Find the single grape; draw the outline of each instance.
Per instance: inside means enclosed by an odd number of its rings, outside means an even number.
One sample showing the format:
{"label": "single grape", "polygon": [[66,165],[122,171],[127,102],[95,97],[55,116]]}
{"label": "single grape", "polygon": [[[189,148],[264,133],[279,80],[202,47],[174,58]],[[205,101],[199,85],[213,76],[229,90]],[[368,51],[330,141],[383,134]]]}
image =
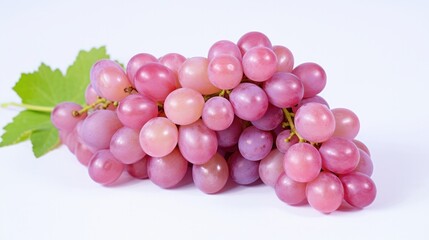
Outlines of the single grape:
{"label": "single grape", "polygon": [[85,166],[88,166],[89,163],[94,153],[93,153],[89,147],[84,144],[80,142],[78,142],[75,148],[74,154],[80,163]]}
{"label": "single grape", "polygon": [[112,137],[110,144],[110,152],[114,155],[116,159],[125,164],[131,164],[136,162],[143,158],[146,154],[143,151],[140,145],[139,140],[139,131],[131,128],[126,127],[122,127],[116,131],[116,132]]}
{"label": "single grape", "polygon": [[[171,70],[177,75],[179,70],[182,65],[186,60],[186,59],[184,56],[177,53],[168,53],[159,59],[159,62]],[[175,83],[178,84],[177,87],[181,87],[180,86],[179,80]]]}
{"label": "single grape", "polygon": [[105,98],[112,101],[120,101],[124,98],[129,94],[127,90],[132,85],[128,78],[121,66],[117,63],[111,60],[100,60],[94,64],[91,69],[90,74],[91,85],[97,93],[98,96]]}
{"label": "single grape", "polygon": [[232,89],[236,87],[241,81],[243,76],[243,71],[242,66],[240,60],[233,56],[224,54],[225,55],[220,55],[213,57],[209,63],[208,68],[208,78],[211,83],[215,86],[220,89]]}
{"label": "single grape", "polygon": [[209,161],[205,163],[200,165],[194,164],[192,170],[192,174],[193,180],[197,188],[203,192],[208,194],[212,194],[220,191],[226,185],[229,175],[228,165],[224,158],[220,154],[215,154]]}
{"label": "single grape", "polygon": [[132,94],[123,99],[120,103],[116,111],[119,119],[124,126],[135,129],[140,130],[146,122],[158,115],[158,107],[156,102],[143,95],[139,94]]}
{"label": "single grape", "polygon": [[71,132],[74,129],[78,122],[82,121],[88,115],[85,113],[83,113],[76,116],[72,113],[80,110],[83,108],[79,104],[71,102],[62,102],[55,106],[50,116],[52,124],[59,130]]}
{"label": "single grape", "polygon": [[299,104],[292,107],[292,111],[296,113],[297,111],[301,106],[311,102],[325,104],[329,109],[330,107],[326,100],[320,96],[317,95],[312,97],[302,99]]}
{"label": "single grape", "polygon": [[132,164],[126,165],[126,169],[127,171],[132,177],[140,179],[146,179],[148,178],[147,165],[148,159],[151,158],[149,155],[145,155],[142,159]]}
{"label": "single grape", "polygon": [[233,121],[229,127],[224,130],[218,131],[216,131],[216,133],[218,141],[218,145],[221,147],[232,147],[238,143],[239,139],[240,136],[243,130],[243,128],[242,121],[237,117],[235,117]]}
{"label": "single grape", "polygon": [[362,142],[356,139],[353,140],[353,141],[358,148],[362,150],[370,156],[371,155],[369,150],[367,146]]}
{"label": "single grape", "polygon": [[262,181],[267,185],[274,187],[277,181],[277,180],[282,173],[284,173],[283,164],[284,154],[279,151],[279,150],[274,148],[267,156],[260,161],[259,168],[259,175]]}
{"label": "single grape", "polygon": [[229,159],[228,163],[230,174],[231,177],[233,181],[237,183],[237,184],[246,185],[253,183],[259,179],[259,161],[252,161],[244,158],[239,152],[235,152]]}
{"label": "single grape", "polygon": [[126,70],[128,78],[133,85],[135,85],[134,79],[137,72],[141,67],[149,63],[157,62],[158,60],[153,55],[146,53],[141,53],[134,55],[129,61],[126,67]]}
{"label": "single grape", "polygon": [[208,66],[209,62],[207,58],[201,57],[194,57],[188,59],[184,62],[179,70],[178,74],[178,78],[181,86],[184,87],[193,89],[199,92],[204,95],[208,95],[216,93],[220,91],[220,89],[216,87],[209,81],[208,74]]}
{"label": "single grape", "polygon": [[64,143],[68,148],[71,153],[75,154],[75,151],[78,144],[80,140],[79,135],[78,137],[77,126],[80,125],[82,122],[83,121],[79,122],[73,130],[68,134],[67,135]]}
{"label": "single grape", "polygon": [[219,131],[227,129],[232,123],[234,119],[234,111],[230,102],[226,98],[220,97],[211,97],[205,104],[202,113],[202,119],[205,125],[212,130]]}
{"label": "single grape", "polygon": [[360,129],[360,123],[358,118],[356,114],[351,111],[351,110],[343,108],[336,108],[331,110],[335,118],[336,125],[335,130],[333,136],[347,138],[345,139],[353,140],[357,135]]}
{"label": "single grape", "polygon": [[275,46],[273,46],[273,50],[276,55],[277,59],[277,72],[292,72],[294,63],[294,58],[292,52],[287,48],[283,46],[277,45]]}
{"label": "single grape", "polygon": [[253,126],[245,128],[239,139],[238,146],[240,152],[242,156],[249,160],[255,161],[260,160],[267,156],[270,152],[272,148],[273,142],[273,137],[271,132],[265,131],[260,130]]}
{"label": "single grape", "polygon": [[88,84],[88,85],[85,91],[85,101],[87,105],[90,105],[94,103],[98,100],[98,96],[96,91],[94,89],[91,84]]}
{"label": "single grape", "polygon": [[304,201],[306,198],[306,183],[299,182],[295,181],[290,178],[284,173],[283,172],[276,182],[274,187],[275,189],[276,194],[280,200],[286,203],[291,205],[295,205],[300,203]]}
{"label": "single grape", "polygon": [[194,164],[203,164],[209,161],[216,153],[218,145],[217,138],[215,132],[205,126],[202,120],[200,120],[188,125],[180,126],[179,131],[179,137],[178,142],[179,148],[183,156],[190,162]]}
{"label": "single grape", "polygon": [[290,147],[291,146],[299,142],[299,140],[297,136],[295,134],[288,142],[287,139],[289,138],[290,134],[291,133],[289,129],[286,129],[279,133],[276,138],[276,146],[279,151],[285,154]]}
{"label": "single grape", "polygon": [[341,182],[338,177],[331,173],[327,172],[321,172],[317,178],[307,184],[306,191],[306,196],[309,203],[313,208],[321,212],[325,213],[329,213],[334,211],[338,209],[342,202],[344,195],[344,190]]}
{"label": "single grape", "polygon": [[349,173],[351,174],[343,175],[339,177],[343,185],[344,189],[344,198],[346,202],[355,207],[359,208],[363,208],[371,204],[375,200],[377,189],[376,191],[376,186],[369,176],[361,173]]}
{"label": "single grape", "polygon": [[322,157],[322,164],[323,168],[335,173],[340,174],[344,174],[352,172],[357,166],[359,162],[360,155],[358,149],[353,142],[347,139],[337,137],[333,137],[323,143],[319,150]]}
{"label": "single grape", "polygon": [[147,172],[150,180],[157,185],[163,188],[170,188],[178,184],[184,177],[187,171],[188,163],[176,147],[171,153],[163,157],[152,157],[148,159],[147,166]]}
{"label": "single grape", "polygon": [[240,50],[236,44],[228,40],[220,40],[212,45],[209,50],[208,55],[208,60],[211,61],[214,57],[225,54],[230,55],[236,57],[240,62],[242,58],[242,55],[240,51]]}
{"label": "single grape", "polygon": [[320,143],[325,141],[329,139],[333,134],[335,130],[335,120],[334,116],[330,110],[324,105],[319,103],[307,103],[298,109],[294,119],[297,132],[305,139],[311,142],[315,142]]}
{"label": "single grape", "polygon": [[304,87],[304,98],[307,98],[315,96],[323,90],[326,84],[326,73],[322,67],[315,63],[307,62],[309,63],[304,63],[299,65],[293,69],[292,73],[296,75],[302,82]]}
{"label": "single grape", "polygon": [[240,83],[236,88],[232,90],[231,94],[229,95],[229,99],[231,103],[235,113],[238,117],[244,120],[251,121],[257,120],[263,117],[268,108],[268,100],[267,96],[263,90],[258,86],[252,83]]}
{"label": "single grape", "polygon": [[289,148],[286,153],[284,157],[283,164],[284,169],[288,177],[298,182],[309,182],[315,179],[319,174],[322,166],[322,162],[321,157],[318,150],[314,147],[307,143],[296,143]]}
{"label": "single grape", "polygon": [[162,157],[167,155],[173,151],[177,144],[178,140],[178,130],[176,125],[170,120],[164,117],[157,117],[148,121],[143,127],[140,132],[139,138],[141,147],[145,153],[151,156],[156,157]]}
{"label": "single grape", "polygon": [[262,33],[254,31],[255,32],[249,32],[245,34],[238,40],[237,45],[239,48],[243,56],[247,51],[255,47],[263,47],[272,48],[272,45],[268,37]]}
{"label": "single grape", "polygon": [[89,163],[88,169],[90,177],[96,182],[100,184],[106,185],[111,184],[117,180],[120,176],[124,169],[124,165],[117,160],[110,152],[109,150],[100,150],[95,153],[91,159]]}
{"label": "single grape", "polygon": [[290,108],[300,103],[303,97],[304,89],[301,81],[294,75],[290,73],[284,72],[276,72],[271,78],[264,82],[263,88],[267,95],[270,103],[280,108]]}
{"label": "single grape", "polygon": [[353,172],[357,172],[362,173],[368,176],[371,176],[373,172],[373,163],[370,156],[364,151],[360,149],[359,150],[359,156],[360,156],[358,165],[357,166],[354,170]]}
{"label": "single grape", "polygon": [[250,79],[257,82],[263,82],[271,78],[276,71],[277,67],[277,58],[274,52],[270,48],[262,47],[256,47],[247,51],[243,56],[242,64],[243,66],[243,71],[246,76]]}
{"label": "single grape", "polygon": [[253,125],[260,130],[269,131],[273,130],[283,122],[284,116],[282,109],[276,107],[270,104],[269,104],[268,108],[264,115],[259,119],[251,122]]}
{"label": "single grape", "polygon": [[164,105],[164,111],[166,115],[170,120],[176,124],[181,125],[187,125],[192,123],[200,119],[203,110],[204,104],[204,99],[202,95],[197,91],[190,88],[179,88],[170,93],[165,100]]}

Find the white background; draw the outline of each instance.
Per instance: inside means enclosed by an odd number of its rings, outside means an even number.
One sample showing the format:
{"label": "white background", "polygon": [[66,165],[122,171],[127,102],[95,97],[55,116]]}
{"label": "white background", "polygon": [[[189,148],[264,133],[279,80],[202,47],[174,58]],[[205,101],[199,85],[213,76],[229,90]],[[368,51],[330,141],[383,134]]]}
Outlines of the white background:
{"label": "white background", "polygon": [[[358,137],[370,147],[375,167],[373,178],[378,188],[378,196],[373,204],[361,211],[338,211],[328,215],[319,213],[308,206],[292,207],[280,202],[271,188],[261,185],[246,187],[230,187],[219,195],[206,195],[198,191],[190,182],[189,176],[181,186],[172,190],[162,190],[149,181],[122,181],[115,186],[106,188],[98,185],[90,180],[86,171],[63,146],[39,159],[34,158],[29,142],[0,149],[0,239],[173,239],[382,239],[428,239],[429,189],[427,143],[428,127],[429,17],[429,5],[423,1],[238,1],[218,0],[209,2],[197,1],[100,1],[88,3],[84,1],[12,1],[0,0],[0,102],[19,101],[12,88],[22,72],[32,72],[43,62],[63,71],[72,63],[79,50],[105,45],[112,57],[126,63],[130,57],[139,52],[149,52],[159,57],[168,52],[178,52],[188,57],[205,56],[212,43],[222,39],[237,41],[242,34],[256,29],[269,36],[273,43],[285,45],[294,52],[296,63],[312,61],[322,64],[328,75],[328,83],[323,95],[333,107],[347,107],[357,113],[361,121],[361,130]],[[0,125],[3,126],[17,114],[17,109],[0,109]]]}

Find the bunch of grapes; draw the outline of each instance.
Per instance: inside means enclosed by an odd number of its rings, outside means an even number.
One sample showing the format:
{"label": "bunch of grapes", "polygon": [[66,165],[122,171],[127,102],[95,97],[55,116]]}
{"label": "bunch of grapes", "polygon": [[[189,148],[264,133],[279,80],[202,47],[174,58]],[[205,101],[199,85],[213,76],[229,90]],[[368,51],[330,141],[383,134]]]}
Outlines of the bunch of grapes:
{"label": "bunch of grapes", "polygon": [[279,199],[290,205],[296,205],[306,201],[315,209],[324,213],[335,211],[344,202],[358,208],[366,207],[375,199],[376,187],[371,178],[373,167],[368,148],[361,142],[355,139],[360,127],[359,119],[352,111],[342,108],[330,109],[327,102],[318,95],[326,85],[326,73],[319,64],[308,62],[294,67],[294,57],[289,49],[281,45],[273,46],[267,36],[259,32],[249,32],[241,37],[237,43],[221,40],[212,45],[208,52],[208,56],[187,58],[177,53],[170,53],[158,59],[147,53],[137,54],[130,59],[125,70],[116,62],[109,60],[101,60],[94,64],[90,73],[91,81],[85,92],[87,107],[66,101],[57,105],[51,115],[52,122],[58,128],[62,141],[84,166],[88,167],[89,176],[96,182],[105,185],[114,183],[124,171],[138,179],[148,178],[161,188],[172,188],[184,178],[188,168],[192,168],[193,182],[203,193],[213,194],[222,190],[229,178],[241,185],[249,185],[260,179],[267,185],[273,187]]}

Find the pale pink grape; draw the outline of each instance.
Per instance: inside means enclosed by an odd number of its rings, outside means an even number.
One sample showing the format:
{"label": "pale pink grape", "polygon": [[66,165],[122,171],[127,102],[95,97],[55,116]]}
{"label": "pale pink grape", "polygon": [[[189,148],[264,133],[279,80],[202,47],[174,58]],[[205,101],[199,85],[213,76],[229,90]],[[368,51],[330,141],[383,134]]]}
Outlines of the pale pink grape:
{"label": "pale pink grape", "polygon": [[371,176],[373,172],[373,163],[370,156],[364,151],[360,149],[359,150],[359,156],[360,154],[359,162],[357,166],[354,170],[353,172],[357,172],[362,173],[368,176]]}
{"label": "pale pink grape", "polygon": [[140,179],[146,179],[148,178],[147,167],[147,162],[149,158],[152,158],[148,155],[147,155],[140,160],[132,164],[126,165],[126,169],[127,171],[132,177]]}
{"label": "pale pink grape", "polygon": [[70,132],[74,129],[78,122],[82,121],[88,115],[85,113],[81,114],[77,116],[73,115],[73,112],[81,110],[83,108],[79,104],[71,102],[62,102],[55,106],[50,116],[52,124],[59,130]]}
{"label": "pale pink grape", "polygon": [[[171,70],[177,75],[179,70],[182,65],[186,60],[186,59],[183,55],[176,53],[168,53],[160,58],[159,61],[162,64]],[[178,80],[176,83],[179,84]],[[179,86],[180,85],[176,86],[179,87]]]}
{"label": "pale pink grape", "polygon": [[163,102],[170,92],[176,89],[177,83],[177,76],[170,69],[163,65],[159,63],[147,63],[138,70],[134,78],[134,83],[136,88],[138,92],[150,98],[155,101]]}
{"label": "pale pink grape", "polygon": [[209,81],[208,74],[208,66],[209,62],[207,58],[201,57],[194,57],[188,59],[184,62],[179,70],[178,74],[178,78],[181,86],[184,87],[193,89],[199,92],[204,95],[208,95],[216,93],[220,91],[220,89],[216,87]]}
{"label": "pale pink grape", "polygon": [[157,185],[163,188],[169,188],[173,187],[179,183],[184,177],[187,171],[188,163],[176,147],[171,153],[163,157],[152,157],[148,159],[147,166],[147,172],[150,180]]}
{"label": "pale pink grape", "polygon": [[336,108],[331,110],[335,118],[336,125],[335,130],[333,136],[347,138],[345,139],[353,140],[357,135],[360,129],[360,124],[359,119],[355,113],[348,109],[342,108]]}
{"label": "pale pink grape", "polygon": [[277,72],[292,72],[294,64],[294,58],[292,52],[286,47],[278,45],[277,45],[272,48],[277,57]]}
{"label": "pale pink grape", "polygon": [[240,83],[236,88],[232,90],[231,94],[229,95],[229,99],[231,103],[235,113],[238,117],[244,120],[251,121],[257,120],[263,117],[268,108],[268,98],[265,92],[258,86],[252,83]]}
{"label": "pale pink grape", "polygon": [[110,146],[110,152],[114,155],[116,159],[125,164],[131,164],[136,162],[143,158],[146,154],[142,149],[139,142],[139,131],[131,128],[125,127],[121,127],[123,128],[118,129],[111,139]]}
{"label": "pale pink grape", "polygon": [[93,153],[89,147],[88,147],[84,144],[80,142],[78,142],[75,148],[74,154],[80,163],[85,166],[89,166],[88,165],[93,155]]}
{"label": "pale pink grape", "polygon": [[264,47],[256,47],[251,49],[244,54],[242,62],[244,74],[250,79],[257,82],[263,82],[271,78],[276,71],[277,67],[277,58],[275,54],[271,49]]}
{"label": "pale pink grape", "polygon": [[226,54],[229,55],[236,57],[237,59],[241,61],[242,57],[240,50],[236,44],[228,40],[220,40],[212,45],[209,50],[208,55],[208,59],[209,61],[213,59],[213,58],[217,56]]}
{"label": "pale pink grape", "polygon": [[254,121],[252,121],[252,125],[261,130],[268,131],[269,131],[273,130],[283,122],[284,116],[282,109],[276,107],[270,104],[267,110],[263,116],[259,119]]}
{"label": "pale pink grape", "polygon": [[341,182],[338,177],[333,174],[329,172],[321,172],[317,178],[307,184],[306,191],[306,196],[309,203],[313,208],[323,213],[330,213],[338,209],[342,202],[344,195],[344,190]]}
{"label": "pale pink grape", "polygon": [[201,165],[194,164],[192,170],[193,180],[197,188],[203,192],[208,194],[212,194],[220,191],[226,184],[229,176],[229,172],[228,165],[224,158],[220,154],[215,154],[209,161]]}
{"label": "pale pink grape", "polygon": [[284,173],[283,164],[284,154],[282,153],[278,150],[274,148],[266,157],[261,160],[259,166],[259,170],[258,168],[260,178],[265,184],[269,186],[274,187],[277,181],[277,180],[282,173]]}
{"label": "pale pink grape", "polygon": [[295,181],[290,178],[284,173],[283,172],[276,182],[274,187],[277,197],[282,201],[290,205],[295,205],[303,202],[306,198],[306,183],[303,183]]}
{"label": "pale pink grape", "polygon": [[322,162],[321,157],[318,150],[310,144],[306,143],[298,143],[291,146],[287,151],[284,157],[283,164],[284,169],[288,177],[298,182],[309,182],[315,179],[319,174],[322,166]]}
{"label": "pale pink grape", "polygon": [[324,104],[325,105],[329,108],[330,108],[329,104],[327,102],[323,97],[317,95],[312,97],[302,99],[299,104],[292,107],[292,111],[296,113],[297,111],[301,106],[311,102]]}
{"label": "pale pink grape", "polygon": [[363,208],[371,204],[375,200],[377,189],[376,191],[376,186],[369,176],[361,173],[349,173],[351,174],[343,175],[339,177],[343,185],[344,189],[344,198],[346,202],[355,207],[359,208]]}
{"label": "pale pink grape", "polygon": [[151,99],[140,94],[132,94],[123,99],[120,103],[116,111],[118,117],[122,124],[128,127],[135,129],[140,130],[146,122],[158,115],[158,107],[156,102]]}
{"label": "pale pink grape", "polygon": [[249,160],[256,161],[260,160],[267,156],[270,152],[272,148],[273,142],[273,137],[271,132],[265,131],[260,130],[253,126],[249,126],[243,131],[239,139],[238,146],[240,152],[242,156]]}
{"label": "pale pink grape", "polygon": [[290,140],[291,141],[287,141],[290,135],[290,131],[291,130],[287,129],[279,133],[276,138],[276,147],[280,152],[285,153],[290,147],[291,146],[297,143],[298,143],[299,140],[297,136],[295,135],[294,134]]}
{"label": "pale pink grape", "polygon": [[290,73],[282,72],[277,72],[268,80],[264,82],[263,87],[269,99],[270,103],[280,108],[290,108],[300,103],[303,97],[304,89],[302,83],[299,78],[294,75]]}
{"label": "pale pink grape", "polygon": [[202,114],[202,119],[205,125],[212,130],[219,131],[227,129],[232,123],[234,119],[234,111],[230,102],[225,98],[216,96],[211,98],[207,100],[204,106]]}
{"label": "pale pink grape", "polygon": [[85,101],[87,105],[90,105],[94,103],[98,100],[98,95],[96,91],[94,89],[91,84],[88,84],[88,85],[85,91]]}
{"label": "pale pink grape", "polygon": [[259,32],[253,31],[255,32],[249,32],[245,34],[238,40],[237,45],[239,48],[243,56],[247,51],[255,47],[263,47],[272,48],[272,46],[271,42],[267,36],[260,32]]}
{"label": "pale pink grape", "polygon": [[92,179],[96,182],[100,184],[106,185],[111,184],[117,180],[120,176],[124,169],[124,165],[117,160],[110,152],[109,150],[100,150],[94,154],[90,161],[88,168],[89,174]]}
{"label": "pale pink grape", "polygon": [[243,76],[243,71],[241,63],[237,58],[231,55],[219,55],[213,58],[209,63],[208,68],[208,78],[211,83],[215,86],[220,89],[232,89],[236,87],[241,81]]}
{"label": "pale pink grape", "polygon": [[166,115],[170,120],[176,124],[181,125],[187,125],[192,123],[199,119],[200,119],[203,110],[204,104],[204,99],[202,95],[198,92],[190,88],[179,88],[170,93],[165,100],[164,105],[164,111]]}
{"label": "pale pink grape", "polygon": [[177,144],[178,140],[178,130],[176,125],[170,120],[164,117],[157,117],[148,121],[143,127],[140,132],[139,138],[141,147],[145,153],[151,156],[156,157],[162,157],[167,155],[173,151]]}
{"label": "pale pink grape", "polygon": [[304,98],[312,97],[316,95],[322,91],[326,85],[326,73],[322,67],[315,63],[307,62],[309,63],[304,63],[299,65],[293,69],[292,73],[296,75],[302,82],[304,87]]}
{"label": "pale pink grape", "polygon": [[218,145],[221,147],[231,147],[237,144],[239,140],[239,138],[243,130],[242,121],[237,117],[235,117],[233,121],[229,127],[227,129],[219,131],[216,131],[216,133],[218,141]]}
{"label": "pale pink grape", "polygon": [[353,140],[353,141],[357,147],[365,152],[370,156],[371,155],[369,150],[367,146],[362,142],[356,139]]}
{"label": "pale pink grape", "polygon": [[238,152],[236,152],[229,158],[228,163],[228,165],[230,173],[231,179],[238,184],[243,185],[247,185],[253,183],[259,179],[259,161],[252,161],[245,158]]}
{"label": "pale pink grape", "polygon": [[156,62],[157,62],[157,58],[152,55],[147,53],[140,53],[135,55],[129,60],[129,61],[126,67],[126,70],[128,78],[133,85],[135,85],[134,79],[137,72],[141,67],[149,63]]}
{"label": "pale pink grape", "polygon": [[129,94],[126,90],[132,85],[126,74],[122,68],[119,64],[111,60],[100,60],[94,64],[91,69],[90,74],[91,85],[100,97],[102,97],[112,101],[120,101],[124,98]]}
{"label": "pale pink grape", "polygon": [[357,166],[359,162],[360,155],[358,149],[355,144],[351,141],[347,139],[337,137],[333,137],[323,143],[319,150],[322,157],[322,164],[323,168],[335,173],[340,174],[344,174],[352,172]]}

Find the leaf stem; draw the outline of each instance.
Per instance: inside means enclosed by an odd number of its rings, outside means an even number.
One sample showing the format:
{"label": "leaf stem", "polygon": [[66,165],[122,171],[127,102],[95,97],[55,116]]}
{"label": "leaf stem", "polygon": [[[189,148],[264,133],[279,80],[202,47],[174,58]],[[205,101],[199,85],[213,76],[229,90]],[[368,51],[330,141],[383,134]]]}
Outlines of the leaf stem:
{"label": "leaf stem", "polygon": [[45,112],[50,113],[53,111],[53,107],[42,106],[27,104],[21,103],[10,102],[6,103],[2,103],[1,106],[2,108],[6,108],[12,106],[26,108],[24,109],[40,112]]}

